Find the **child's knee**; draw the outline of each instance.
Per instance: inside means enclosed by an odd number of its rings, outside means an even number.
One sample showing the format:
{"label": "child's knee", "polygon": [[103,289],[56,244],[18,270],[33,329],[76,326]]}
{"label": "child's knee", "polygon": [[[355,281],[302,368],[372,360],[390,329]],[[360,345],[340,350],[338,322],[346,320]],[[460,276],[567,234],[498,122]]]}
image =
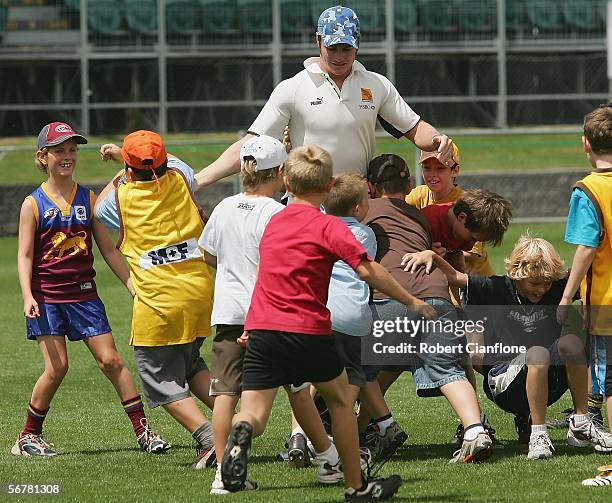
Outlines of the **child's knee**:
{"label": "child's knee", "polygon": [[550,366],[550,354],[547,348],[540,346],[534,346],[529,349],[526,354],[526,364],[529,366]]}
{"label": "child's knee", "polygon": [[68,371],[69,366],[67,361],[63,362],[55,362],[49,367],[45,367],[45,373],[50,380],[54,382],[59,383],[63,380]]}
{"label": "child's knee", "polygon": [[125,365],[122,358],[117,351],[109,351],[102,355],[97,358],[97,362],[99,367],[104,374],[114,374],[122,370]]}
{"label": "child's knee", "polygon": [[585,349],[584,345],[580,338],[575,335],[569,334],[560,338],[557,344],[557,348],[560,356],[567,360],[576,360],[575,363],[586,363]]}

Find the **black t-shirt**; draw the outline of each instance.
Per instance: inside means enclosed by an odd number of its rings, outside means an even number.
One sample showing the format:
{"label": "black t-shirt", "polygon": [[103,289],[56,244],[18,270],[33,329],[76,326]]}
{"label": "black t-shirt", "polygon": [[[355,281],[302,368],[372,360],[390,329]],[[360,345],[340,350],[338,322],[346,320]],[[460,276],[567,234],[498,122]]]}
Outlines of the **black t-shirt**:
{"label": "black t-shirt", "polygon": [[493,347],[498,343],[498,349],[485,354],[484,362],[486,366],[508,361],[515,357],[519,352],[509,350],[513,347],[523,346],[527,349],[534,346],[550,347],[560,336],[562,327],[556,322],[556,312],[568,278],[553,282],[550,289],[538,303],[534,304],[519,295],[513,280],[506,276],[469,276],[466,291],[466,311],[471,319],[485,319],[484,346]]}

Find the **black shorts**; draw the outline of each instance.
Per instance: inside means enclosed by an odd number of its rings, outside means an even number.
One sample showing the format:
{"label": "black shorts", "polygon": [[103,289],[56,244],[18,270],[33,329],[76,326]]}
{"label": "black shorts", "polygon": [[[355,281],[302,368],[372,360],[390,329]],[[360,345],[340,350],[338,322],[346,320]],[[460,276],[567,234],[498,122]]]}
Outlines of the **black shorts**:
{"label": "black shorts", "polygon": [[[526,391],[527,367],[525,360],[525,354],[521,354],[512,360],[492,367],[486,374],[483,380],[483,386],[486,396],[506,412],[526,417],[530,414],[529,404]],[[550,365],[548,371],[548,394],[547,407],[558,401],[568,389],[565,366],[558,352],[556,341],[549,347],[550,359]]]}
{"label": "black shorts", "polygon": [[243,378],[242,387],[243,391],[271,389],[286,385],[300,385],[306,382],[328,382],[339,376],[344,369],[336,350],[333,336],[301,334],[279,331],[254,330],[249,332],[249,338],[243,364]]}
{"label": "black shorts", "polygon": [[356,386],[360,388],[364,386],[366,382],[366,375],[364,369],[361,364],[361,337],[348,335],[340,332],[333,331],[333,337],[338,355],[346,370],[349,384]]}

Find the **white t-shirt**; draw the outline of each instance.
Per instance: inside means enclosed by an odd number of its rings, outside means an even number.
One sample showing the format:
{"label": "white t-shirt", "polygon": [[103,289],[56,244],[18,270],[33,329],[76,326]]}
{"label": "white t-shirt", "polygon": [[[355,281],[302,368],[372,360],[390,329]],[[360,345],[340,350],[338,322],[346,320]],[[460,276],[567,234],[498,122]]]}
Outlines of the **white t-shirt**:
{"label": "white t-shirt", "polygon": [[217,268],[213,308],[211,319],[211,324],[243,325],[249,306],[256,279],[259,260],[259,242],[271,217],[286,207],[269,197],[248,196],[243,193],[223,199],[214,209],[199,240],[199,244],[205,251],[217,257]]}
{"label": "white t-shirt", "polygon": [[281,138],[285,126],[290,125],[292,145],[316,144],[330,152],[334,165],[334,174],[345,172],[358,172],[365,174],[370,160],[374,157],[376,144],[375,131],[378,116],[385,122],[385,129],[395,129],[397,138],[415,127],[420,118],[404,100],[390,81],[382,75],[368,71],[357,60],[353,64],[353,70],[344,82],[341,90],[319,66],[319,57],[304,60],[305,69],[293,77],[283,81],[274,89],[269,99],[250,128],[250,132]]}

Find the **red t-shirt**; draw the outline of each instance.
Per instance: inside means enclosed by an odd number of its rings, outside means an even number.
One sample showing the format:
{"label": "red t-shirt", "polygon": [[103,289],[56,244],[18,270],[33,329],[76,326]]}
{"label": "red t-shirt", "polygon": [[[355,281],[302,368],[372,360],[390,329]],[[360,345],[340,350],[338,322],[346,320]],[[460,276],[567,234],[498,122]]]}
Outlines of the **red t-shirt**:
{"label": "red t-shirt", "polygon": [[333,266],[337,260],[342,260],[355,269],[363,259],[372,260],[344,222],[337,217],[324,214],[319,209],[306,205],[293,203],[270,219],[259,245],[260,251],[259,271],[245,322],[245,330],[273,330],[316,335],[331,335],[330,313],[326,306],[330,279]]}
{"label": "red t-shirt", "polygon": [[460,250],[469,251],[474,247],[474,241],[462,241],[454,238],[449,227],[447,216],[448,211],[453,207],[454,202],[435,204],[423,207],[421,211],[430,225],[432,236],[432,242],[440,242],[442,247],[446,248],[449,252]]}

